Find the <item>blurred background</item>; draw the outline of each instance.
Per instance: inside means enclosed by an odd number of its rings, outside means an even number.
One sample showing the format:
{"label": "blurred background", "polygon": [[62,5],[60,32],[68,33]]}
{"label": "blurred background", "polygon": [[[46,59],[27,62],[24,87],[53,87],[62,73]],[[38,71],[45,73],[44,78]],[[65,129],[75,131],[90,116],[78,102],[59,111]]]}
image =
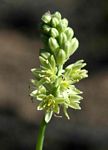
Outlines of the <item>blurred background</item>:
{"label": "blurred background", "polygon": [[30,80],[32,77],[30,69],[39,65],[38,56],[39,50],[42,46],[39,30],[40,19],[43,13],[50,10],[52,13],[57,10],[61,12],[62,16],[68,18],[69,24],[75,31],[75,36],[80,40],[80,46],[77,52],[73,55],[68,63],[71,63],[79,59],[84,59],[87,63],[87,68],[89,71],[89,78],[86,79],[78,84],[78,86],[84,93],[83,95],[84,99],[81,104],[82,108],[82,111],[68,110],[72,120],[68,121],[64,116],[62,119],[58,118],[53,118],[47,129],[44,147],[45,150],[108,150],[108,0],[57,0],[53,1],[49,0],[0,0],[0,150],[31,150],[35,149],[35,145],[40,122],[43,114],[40,112],[36,111],[36,103],[33,104],[29,96],[29,88]]}

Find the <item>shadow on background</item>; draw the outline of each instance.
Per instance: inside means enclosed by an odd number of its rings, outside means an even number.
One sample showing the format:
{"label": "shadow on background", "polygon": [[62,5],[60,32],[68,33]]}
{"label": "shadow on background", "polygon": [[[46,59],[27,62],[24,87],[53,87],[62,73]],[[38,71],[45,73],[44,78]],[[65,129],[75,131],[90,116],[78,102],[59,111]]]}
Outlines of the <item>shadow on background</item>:
{"label": "shadow on background", "polygon": [[47,0],[43,2],[42,0],[15,0],[17,1],[9,0],[2,0],[0,3],[0,150],[28,150],[35,149],[35,145],[39,124],[43,114],[35,110],[37,103],[32,103],[29,96],[29,87],[31,77],[32,79],[30,69],[39,65],[38,56],[39,50],[42,46],[39,29],[40,19],[43,13],[49,10],[53,12],[57,10],[61,12],[63,16],[68,18],[69,24],[75,30],[75,36],[80,40],[80,46],[78,50],[70,59],[66,64],[70,63],[83,58],[88,64],[86,68],[89,70],[89,78],[81,82],[78,86],[84,93],[84,99],[81,104],[83,109],[79,111],[68,110],[72,119],[69,121],[63,117],[62,119],[54,118],[49,125],[46,134],[45,143],[44,148],[48,150],[108,150],[108,119],[108,69],[108,29],[107,25],[108,17],[108,1],[106,0],[101,1],[95,0],[88,1],[86,0],[57,0],[53,1]]}

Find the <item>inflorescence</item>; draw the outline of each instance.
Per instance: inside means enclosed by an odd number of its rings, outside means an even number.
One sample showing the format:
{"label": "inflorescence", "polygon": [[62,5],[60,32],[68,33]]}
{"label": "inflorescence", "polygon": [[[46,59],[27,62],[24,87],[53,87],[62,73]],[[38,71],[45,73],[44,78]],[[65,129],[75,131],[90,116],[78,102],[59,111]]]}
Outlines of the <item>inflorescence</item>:
{"label": "inflorescence", "polygon": [[52,14],[49,11],[42,16],[41,31],[42,38],[44,45],[43,49],[40,49],[39,59],[40,61],[40,67],[31,69],[32,73],[34,77],[31,81],[34,87],[34,89],[30,95],[37,100],[40,101],[39,106],[38,104],[37,110],[44,110],[45,112],[45,120],[48,124],[53,114],[58,114],[60,113],[60,109],[63,109],[63,111],[67,118],[69,119],[69,114],[68,116],[67,110],[69,107],[75,109],[82,109],[79,105],[82,98],[80,95],[82,92],[78,89],[75,87],[75,83],[79,82],[82,79],[87,77],[87,70],[83,69],[82,68],[87,64],[83,62],[85,61],[84,60],[80,60],[70,65],[65,68],[62,67],[69,58],[77,49],[79,45],[78,39],[74,37],[74,32],[72,28],[68,26],[68,21],[66,18],[62,18],[60,13],[56,12]]}

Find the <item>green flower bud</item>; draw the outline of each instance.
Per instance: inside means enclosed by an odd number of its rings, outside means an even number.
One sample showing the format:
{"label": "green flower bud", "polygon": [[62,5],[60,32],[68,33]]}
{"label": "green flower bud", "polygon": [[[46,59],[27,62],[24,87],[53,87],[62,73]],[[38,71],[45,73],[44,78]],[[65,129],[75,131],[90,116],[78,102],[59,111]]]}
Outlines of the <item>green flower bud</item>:
{"label": "green flower bud", "polygon": [[44,23],[50,23],[51,19],[51,14],[48,12],[47,12],[41,17],[43,18],[41,18]]}
{"label": "green flower bud", "polygon": [[57,27],[58,31],[60,32],[64,32],[66,30],[66,26],[60,22]]}
{"label": "green flower bud", "polygon": [[49,32],[51,28],[47,25],[43,25],[43,30],[46,34],[47,33]]}
{"label": "green flower bud", "polygon": [[59,43],[62,48],[63,46],[67,41],[67,37],[65,33],[63,31],[61,34],[60,32],[59,39]]}
{"label": "green flower bud", "polygon": [[58,18],[60,21],[61,17],[60,11],[59,13],[58,11],[54,13],[54,16]]}
{"label": "green flower bud", "polygon": [[59,34],[58,30],[55,28],[51,28],[51,29],[50,33],[52,37],[56,38]]}
{"label": "green flower bud", "polygon": [[53,17],[51,21],[51,23],[52,27],[56,27],[59,23],[59,21],[57,17]]}
{"label": "green flower bud", "polygon": [[78,40],[75,38],[74,37],[71,41],[67,41],[64,45],[64,49],[66,53],[67,58],[68,57],[73,54],[76,50],[78,48],[79,44]]}
{"label": "green flower bud", "polygon": [[69,53],[71,45],[71,44],[68,40],[66,43],[65,41],[64,48],[65,52],[67,57],[69,57]]}
{"label": "green flower bud", "polygon": [[68,25],[68,20],[64,18],[64,19],[61,20],[57,27],[58,31],[60,32],[64,32],[66,29]]}
{"label": "green flower bud", "polygon": [[63,63],[64,63],[66,59],[66,55],[63,49],[60,49],[57,55],[57,60],[56,60],[58,65],[63,65]]}
{"label": "green flower bud", "polygon": [[61,22],[66,28],[68,25],[68,20],[65,18],[61,20]]}
{"label": "green flower bud", "polygon": [[67,39],[69,40],[73,37],[74,33],[72,29],[73,28],[68,27],[65,32],[66,36],[67,34]]}
{"label": "green flower bud", "polygon": [[50,38],[49,39],[49,46],[53,53],[59,46],[59,45],[56,39],[52,37]]}
{"label": "green flower bud", "polygon": [[75,38],[74,37],[71,41],[71,48],[69,54],[70,52],[70,56],[71,55],[75,52],[79,45],[79,43],[77,39]]}

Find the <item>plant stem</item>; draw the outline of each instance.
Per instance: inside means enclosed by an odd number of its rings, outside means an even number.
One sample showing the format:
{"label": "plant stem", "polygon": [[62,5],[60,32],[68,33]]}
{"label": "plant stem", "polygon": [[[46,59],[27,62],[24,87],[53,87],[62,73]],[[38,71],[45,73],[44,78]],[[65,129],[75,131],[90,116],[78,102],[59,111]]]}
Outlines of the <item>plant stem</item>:
{"label": "plant stem", "polygon": [[44,136],[47,123],[45,121],[43,116],[43,119],[40,125],[40,127],[37,140],[36,149],[37,150],[42,150],[43,148]]}

